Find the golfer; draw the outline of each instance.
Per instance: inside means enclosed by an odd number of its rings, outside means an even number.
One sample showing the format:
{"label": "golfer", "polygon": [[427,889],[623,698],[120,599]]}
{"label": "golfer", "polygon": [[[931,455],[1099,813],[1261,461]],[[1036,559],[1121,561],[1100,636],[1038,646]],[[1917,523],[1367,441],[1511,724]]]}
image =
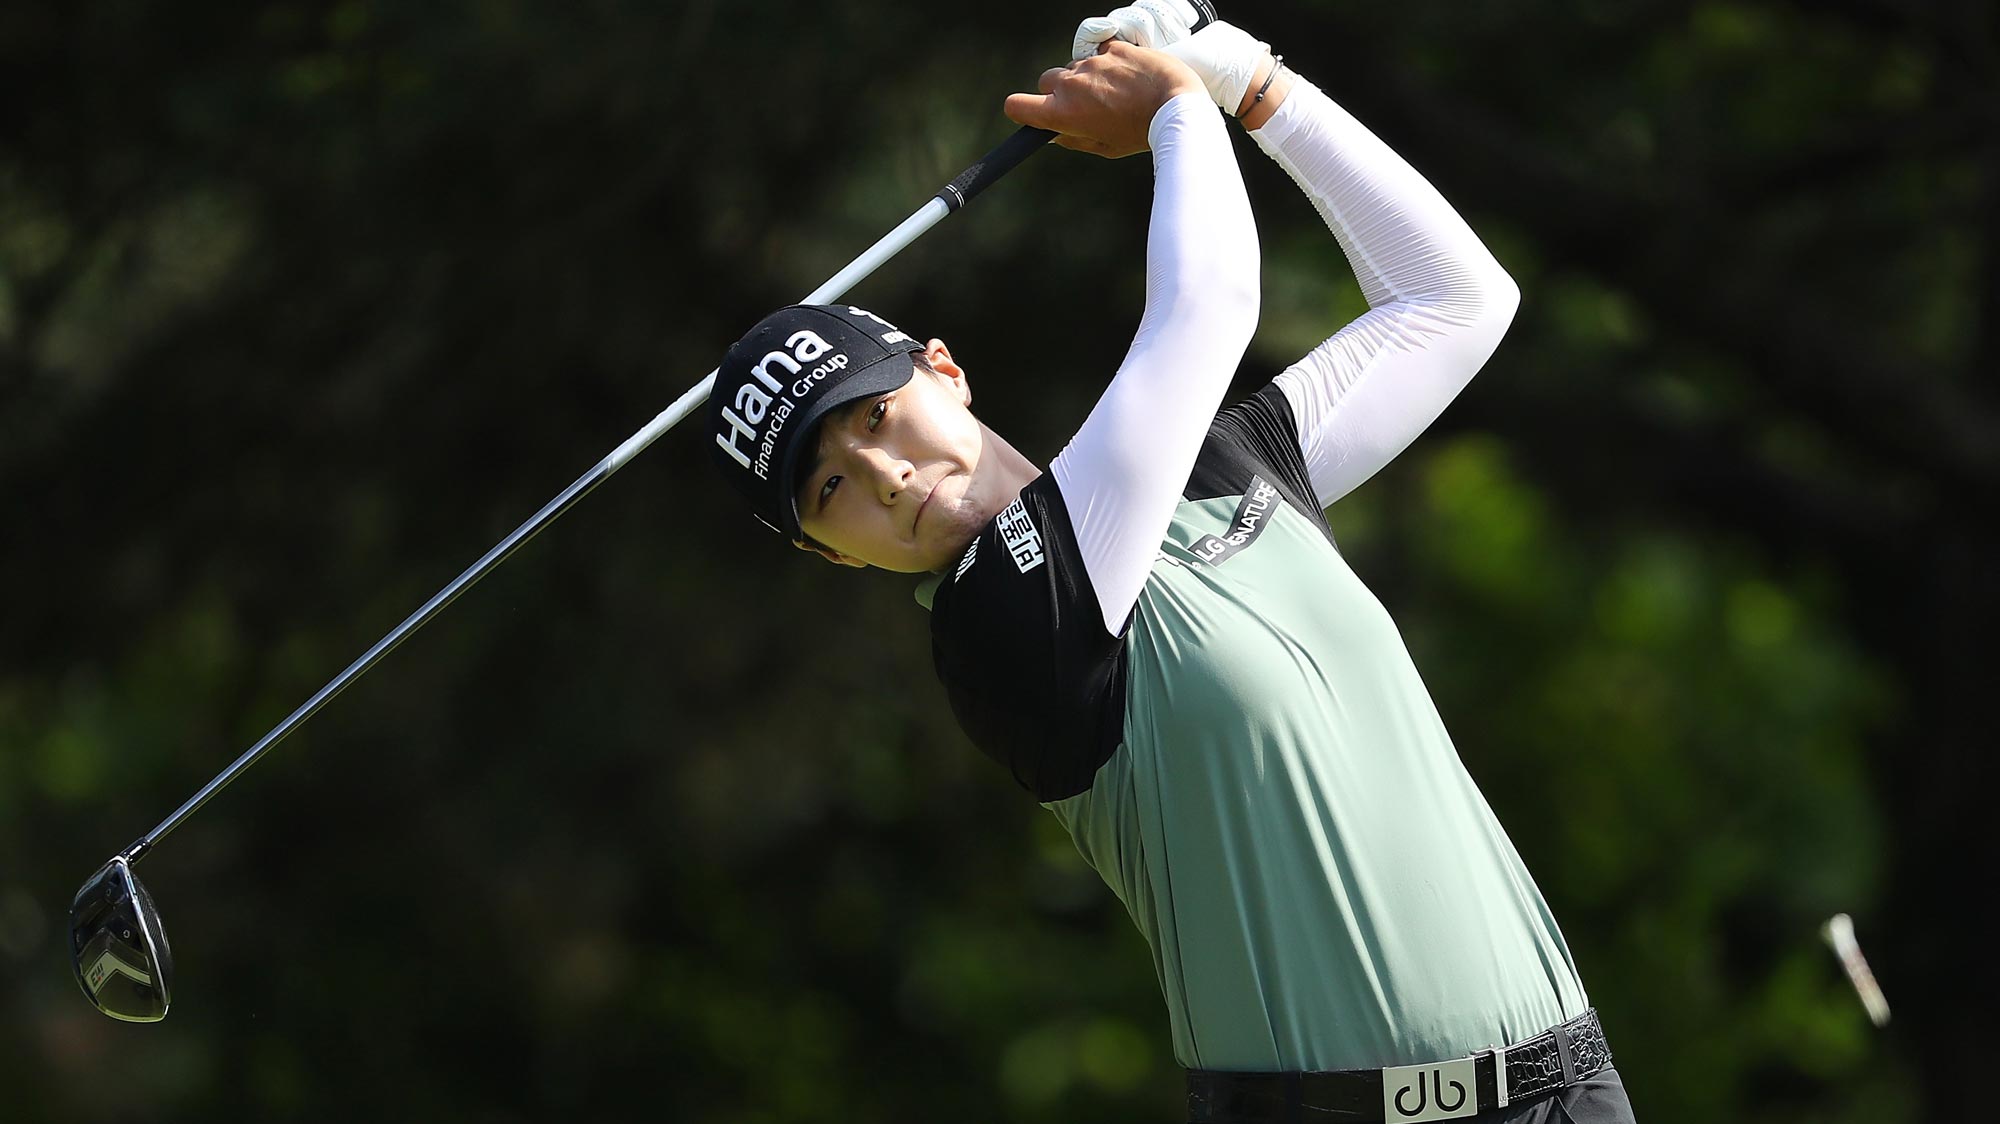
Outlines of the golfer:
{"label": "golfer", "polygon": [[[963,730],[1061,821],[1149,941],[1188,1088],[1189,1121],[1631,1121],[1631,1112],[1571,955],[1543,897],[1464,767],[1390,617],[1343,560],[1322,513],[1399,453],[1440,413],[1494,351],[1519,300],[1511,279],[1437,191],[1373,135],[1249,34],[1220,22],[1192,35],[1186,0],[1146,0],[1080,26],[1076,60],[1005,103],[1010,118],[1060,132],[1063,146],[1115,157],[1150,148],[1155,178],[1147,248],[1145,308],[1126,358],[1065,448],[1043,470],[972,414],[969,369],[940,339],[921,340],[854,306],[790,307],[765,318],[726,353],[709,408],[713,459],[762,519],[801,546],[839,564],[925,574],[936,669]],[[1259,252],[1252,216],[1218,106],[1236,117],[1318,208],[1358,276],[1371,309],[1238,404],[1221,406],[1258,319]]]}

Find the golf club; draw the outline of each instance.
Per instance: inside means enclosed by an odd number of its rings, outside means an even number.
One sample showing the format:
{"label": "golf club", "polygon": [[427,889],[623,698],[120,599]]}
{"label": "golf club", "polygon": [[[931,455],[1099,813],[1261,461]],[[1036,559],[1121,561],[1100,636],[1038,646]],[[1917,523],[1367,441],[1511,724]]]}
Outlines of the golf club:
{"label": "golf club", "polygon": [[[131,868],[173,830],[343,690],[480,579],[706,400],[716,379],[714,370],[498,543],[259,740],[158,825],[115,856],[86,881],[73,900],[69,919],[75,977],[90,1001],[109,1017],[147,1023],[164,1018],[171,1002],[172,957],[157,908]],[[833,301],[1054,137],[1049,131],[1024,127],[956,177],[921,208],[801,301],[810,304]]]}
{"label": "golf club", "polygon": [[[123,1021],[150,1022],[164,1018],[171,1003],[172,956],[157,908],[131,868],[179,825],[425,623],[705,401],[712,390],[717,371],[712,371],[445,586],[146,834],[116,855],[82,884],[70,909],[70,943],[75,977],[88,999],[103,1013]],[[1024,126],[950,181],[926,203],[799,303],[816,304],[832,302],[1054,138],[1055,132]],[[1210,0],[1193,0],[1197,30],[1216,19]]]}

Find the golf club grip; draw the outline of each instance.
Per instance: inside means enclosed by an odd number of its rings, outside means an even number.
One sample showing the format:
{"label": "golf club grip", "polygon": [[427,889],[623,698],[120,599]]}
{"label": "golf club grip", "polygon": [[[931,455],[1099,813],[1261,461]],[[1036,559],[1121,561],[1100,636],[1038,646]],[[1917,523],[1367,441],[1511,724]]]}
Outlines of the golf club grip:
{"label": "golf club grip", "polygon": [[[1011,136],[964,170],[937,193],[936,198],[945,202],[950,211],[958,210],[985,189],[1055,138],[1056,132],[1023,125]],[[1197,15],[1191,29],[1197,32],[1216,21],[1217,15],[1212,0],[1189,0]]]}
{"label": "golf club grip", "polygon": [[936,198],[943,201],[951,211],[956,211],[1031,155],[1056,137],[1056,132],[1023,125],[1014,134],[969,166],[937,193]]}

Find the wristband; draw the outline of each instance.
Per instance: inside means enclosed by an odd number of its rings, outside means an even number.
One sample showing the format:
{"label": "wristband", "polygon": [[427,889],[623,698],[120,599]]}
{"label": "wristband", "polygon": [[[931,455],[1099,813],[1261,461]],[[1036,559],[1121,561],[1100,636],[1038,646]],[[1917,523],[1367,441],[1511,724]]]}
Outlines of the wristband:
{"label": "wristband", "polygon": [[1253,100],[1253,106],[1263,101],[1282,68],[1282,54],[1273,55],[1274,66],[1272,70],[1256,94]]}

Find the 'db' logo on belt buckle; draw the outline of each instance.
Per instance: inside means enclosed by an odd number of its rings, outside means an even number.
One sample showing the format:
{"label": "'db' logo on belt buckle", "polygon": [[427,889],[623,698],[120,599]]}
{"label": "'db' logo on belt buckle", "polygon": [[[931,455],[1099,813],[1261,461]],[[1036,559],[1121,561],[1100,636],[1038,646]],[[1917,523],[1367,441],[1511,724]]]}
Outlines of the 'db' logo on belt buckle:
{"label": "'db' logo on belt buckle", "polygon": [[1383,1114],[1386,1121],[1416,1123],[1472,1117],[1478,1110],[1475,1088],[1475,1066],[1472,1058],[1464,1058],[1456,1061],[1426,1065],[1386,1068],[1381,1071],[1383,1083]]}

